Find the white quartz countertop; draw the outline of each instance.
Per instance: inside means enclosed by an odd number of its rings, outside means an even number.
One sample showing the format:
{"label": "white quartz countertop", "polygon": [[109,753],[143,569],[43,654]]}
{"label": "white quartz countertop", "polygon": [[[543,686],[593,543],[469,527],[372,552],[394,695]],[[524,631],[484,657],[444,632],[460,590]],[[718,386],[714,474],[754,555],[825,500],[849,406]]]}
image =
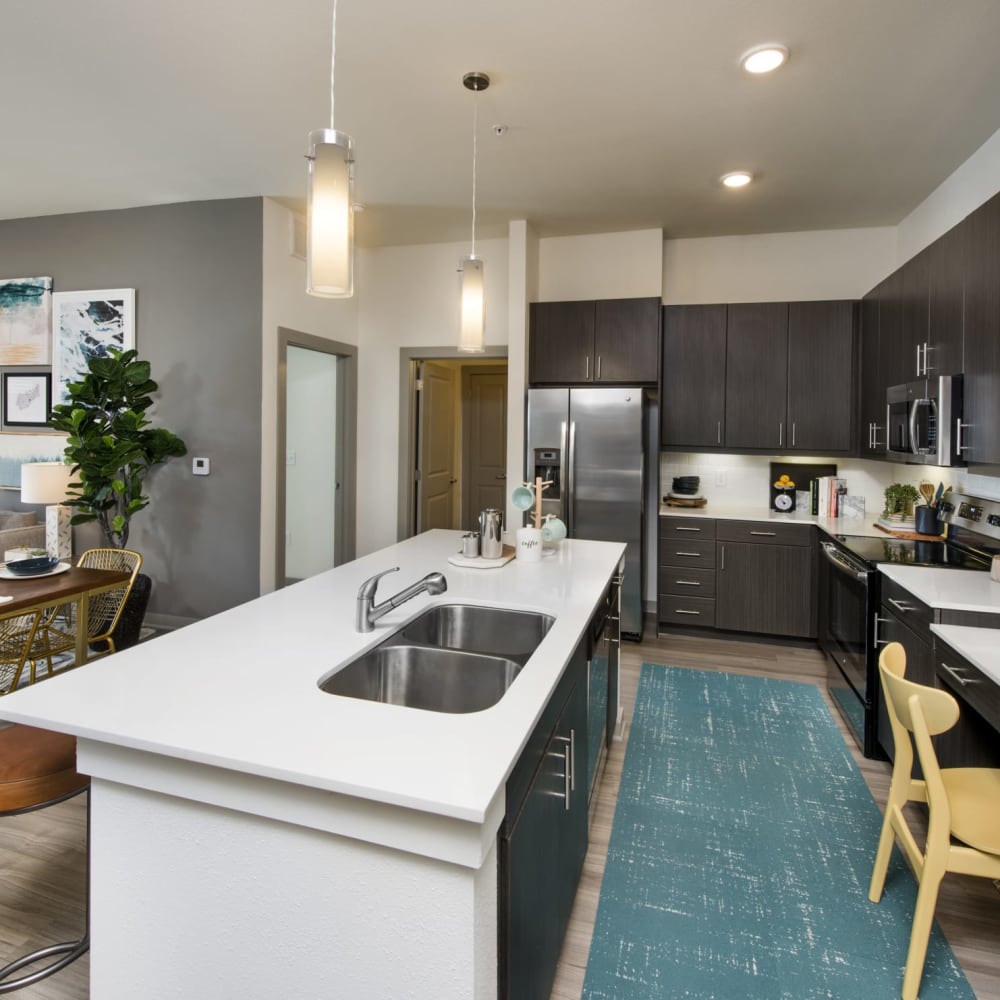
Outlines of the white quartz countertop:
{"label": "white quartz countertop", "polygon": [[759,504],[740,506],[716,507],[711,505],[701,508],[674,507],[661,503],[659,509],[659,516],[712,518],[730,520],[747,520],[776,523],[814,525],[833,535],[839,534],[891,538],[889,534],[874,527],[875,515],[864,518],[832,518],[812,515],[800,510],[789,513],[781,513]]}
{"label": "white quartz countertop", "polygon": [[996,629],[977,627],[931,624],[931,630],[964,658],[976,666],[996,683],[1000,685],[1000,632]]}
{"label": "white quartz countertop", "polygon": [[[0,701],[0,718],[74,734],[82,738],[481,823],[564,670],[625,550],[618,543],[565,540],[539,563],[512,562],[498,569],[457,568],[446,558],[460,549],[460,532],[434,530],[200,622],[9,695]],[[462,602],[542,611],[555,616],[555,623],[500,702],[488,710],[464,715],[430,712],[336,696],[321,691],[317,683],[355,655],[376,644],[432,604]],[[356,595],[363,580],[397,564],[401,570],[380,581],[377,603],[433,571],[445,573],[449,590],[436,598],[422,594],[384,616],[369,634],[354,631]]]}
{"label": "white quartz countertop", "polygon": [[909,591],[912,595],[931,607],[944,610],[966,611],[1000,615],[1000,583],[991,580],[989,572],[944,568],[909,566],[890,563],[883,563],[878,565],[881,573]]}

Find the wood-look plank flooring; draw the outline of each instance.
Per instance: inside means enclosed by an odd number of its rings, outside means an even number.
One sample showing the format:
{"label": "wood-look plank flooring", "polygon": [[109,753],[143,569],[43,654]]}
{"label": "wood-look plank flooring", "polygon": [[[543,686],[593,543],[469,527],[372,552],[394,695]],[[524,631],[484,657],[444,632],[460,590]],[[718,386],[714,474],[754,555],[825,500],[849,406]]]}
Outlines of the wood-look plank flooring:
{"label": "wood-look plank flooring", "polygon": [[[590,846],[552,992],[552,1000],[580,1000],[633,709],[641,662],[648,662],[800,681],[818,685],[877,803],[884,809],[891,773],[889,764],[863,758],[827,693],[825,685],[825,661],[816,649],[670,634],[655,637],[655,628],[647,626],[644,643],[622,643],[621,693],[625,716],[625,740],[614,743],[609,754],[590,831]],[[944,879],[935,914],[978,1000],[1000,1000],[1000,893],[989,880],[948,874]],[[905,945],[898,961],[905,960]],[[873,860],[876,843],[870,846]]]}
{"label": "wood-look plank flooring", "polygon": [[[612,744],[592,821],[590,848],[552,994],[553,1000],[579,1000],[581,993],[641,662],[646,661],[780,678],[818,684],[825,697],[825,665],[819,652],[795,647],[675,635],[654,638],[651,626],[643,644],[623,643],[621,685],[626,724],[625,741]],[[35,948],[77,936],[83,925],[86,795],[32,814],[0,819],[0,965]],[[1000,893],[986,880],[950,875],[945,878],[937,910],[938,918],[979,1000],[1000,1000]],[[27,1000],[89,1000],[89,955],[60,972],[19,992]],[[889,765],[864,759],[856,750],[837,712],[832,711],[878,804],[883,805],[888,788]]]}

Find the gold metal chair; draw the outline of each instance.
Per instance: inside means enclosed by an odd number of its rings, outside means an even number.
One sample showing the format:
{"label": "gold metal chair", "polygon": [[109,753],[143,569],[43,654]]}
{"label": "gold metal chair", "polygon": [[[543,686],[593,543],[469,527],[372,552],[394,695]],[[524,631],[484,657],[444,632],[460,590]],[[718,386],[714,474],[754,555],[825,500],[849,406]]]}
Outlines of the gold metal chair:
{"label": "gold metal chair", "polygon": [[[129,580],[112,590],[91,596],[88,603],[87,636],[88,652],[87,661],[116,651],[112,636],[142,563],[141,554],[131,550],[111,548],[98,548],[84,551],[76,566],[131,573]],[[35,661],[46,659],[49,673],[53,673],[52,657],[76,649],[76,632],[75,605],[64,605],[49,610],[39,627],[31,648],[31,658]]]}
{"label": "gold metal chair", "polygon": [[20,681],[26,660],[30,663],[30,682],[35,680],[34,661],[29,659],[29,654],[44,612],[39,610],[30,613],[0,618],[0,695],[5,695],[16,689]]}
{"label": "gold metal chair", "polygon": [[[905,680],[906,652],[897,641],[886,646],[879,657],[879,672],[895,743],[895,759],[887,805],[869,890],[872,903],[881,900],[893,844],[898,843],[915,874],[919,887],[901,993],[903,1000],[915,1000],[920,985],[939,887],[946,871],[995,879],[1000,878],[1000,768],[940,768],[930,737],[951,729],[959,718],[959,704],[949,692]],[[922,853],[902,811],[908,802],[926,802],[929,810],[928,831]],[[912,777],[914,743],[924,775],[923,781]]]}

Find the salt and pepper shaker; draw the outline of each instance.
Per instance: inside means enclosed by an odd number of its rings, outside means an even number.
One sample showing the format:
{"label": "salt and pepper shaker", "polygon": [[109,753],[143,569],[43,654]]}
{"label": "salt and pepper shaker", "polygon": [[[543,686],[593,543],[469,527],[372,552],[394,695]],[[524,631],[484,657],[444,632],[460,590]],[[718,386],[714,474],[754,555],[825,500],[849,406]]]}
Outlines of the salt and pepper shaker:
{"label": "salt and pepper shaker", "polygon": [[470,532],[462,536],[463,545],[462,548],[462,555],[467,558],[478,558],[480,554],[479,549],[479,532]]}

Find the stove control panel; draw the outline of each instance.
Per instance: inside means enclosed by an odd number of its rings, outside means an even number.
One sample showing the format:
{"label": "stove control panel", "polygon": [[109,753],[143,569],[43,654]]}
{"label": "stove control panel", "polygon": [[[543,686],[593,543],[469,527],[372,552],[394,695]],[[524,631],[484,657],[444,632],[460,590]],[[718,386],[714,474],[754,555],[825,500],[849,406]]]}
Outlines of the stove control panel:
{"label": "stove control panel", "polygon": [[[977,533],[985,543],[989,539],[1000,539],[1000,500],[981,498],[950,492],[939,501],[938,508],[941,520],[955,529],[964,529]],[[966,539],[961,540],[976,544],[975,538]],[[985,548],[992,549],[993,545],[986,545]]]}

